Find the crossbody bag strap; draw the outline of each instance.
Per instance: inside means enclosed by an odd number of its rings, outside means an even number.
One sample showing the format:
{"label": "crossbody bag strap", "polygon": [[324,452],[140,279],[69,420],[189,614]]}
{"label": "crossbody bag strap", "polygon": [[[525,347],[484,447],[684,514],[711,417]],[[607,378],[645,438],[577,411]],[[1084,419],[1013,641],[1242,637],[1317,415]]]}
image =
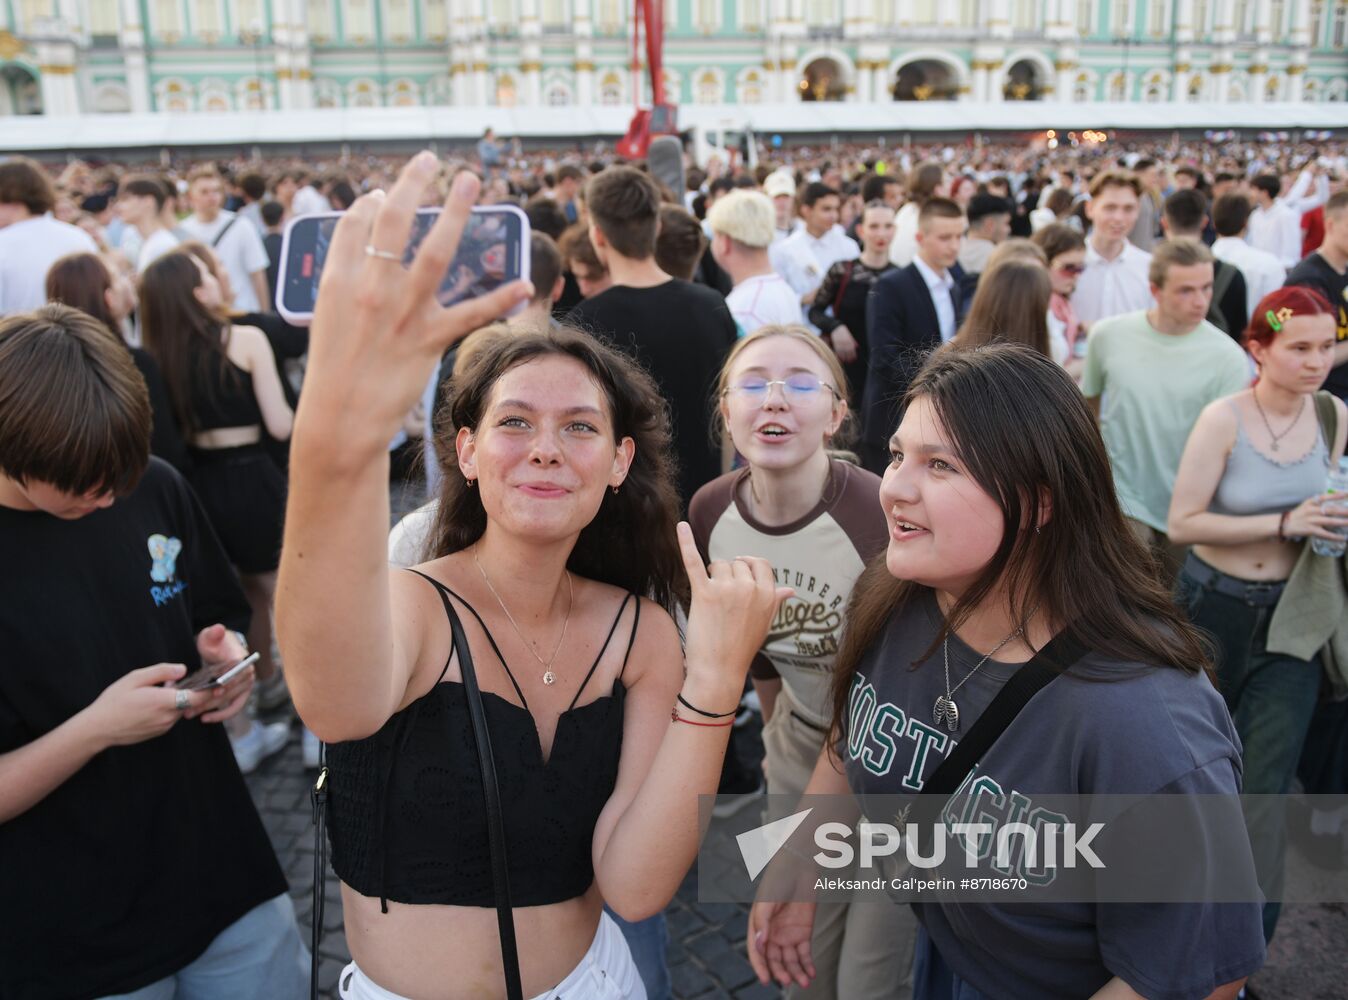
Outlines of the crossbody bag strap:
{"label": "crossbody bag strap", "polygon": [[1314,395],[1313,399],[1315,411],[1320,424],[1327,452],[1332,456],[1337,434],[1337,409],[1334,402],[1335,398],[1329,391],[1319,390]]}
{"label": "crossbody bag strap", "polygon": [[311,969],[310,1000],[319,1000],[318,980],[320,960],[319,953],[323,933],[324,903],[325,899],[324,886],[327,869],[326,807],[328,770],[326,764],[326,744],[320,741],[319,773],[311,792],[314,833],[314,861],[311,915]]}
{"label": "crossbody bag strap", "polygon": [[239,219],[239,215],[232,217],[211,242],[212,248],[218,248],[224,237]]}
{"label": "crossbody bag strap", "polygon": [[519,1000],[523,998],[513,917],[504,824],[494,760],[485,713],[469,646],[458,615],[442,591],[441,596],[448,615],[473,728],[480,766],[486,809],[491,865],[506,988],[507,1000]]}
{"label": "crossbody bag strap", "polygon": [[1041,649],[1008,680],[953,750],[924,783],[914,804],[921,831],[937,818],[949,799],[960,787],[973,769],[1021,711],[1036,694],[1085,655],[1086,649],[1065,629]]}

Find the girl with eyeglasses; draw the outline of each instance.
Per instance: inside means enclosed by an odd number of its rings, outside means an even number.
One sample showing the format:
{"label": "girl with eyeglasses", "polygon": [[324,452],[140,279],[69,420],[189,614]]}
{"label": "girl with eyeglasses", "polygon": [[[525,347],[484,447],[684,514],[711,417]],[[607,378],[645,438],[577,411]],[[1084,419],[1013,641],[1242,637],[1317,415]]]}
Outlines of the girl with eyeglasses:
{"label": "girl with eyeglasses", "polygon": [[[802,326],[767,326],[738,341],[723,366],[718,383],[719,421],[747,465],[700,488],[690,504],[690,523],[704,560],[724,560],[732,552],[765,557],[778,571],[778,582],[795,587],[795,596],[782,604],[749,671],[766,720],[763,733],[768,790],[774,797],[766,822],[781,818],[804,790],[828,732],[834,660],[844,625],[848,595],[865,564],[885,548],[885,522],[878,503],[879,478],[829,451],[849,419],[845,376],[834,352]],[[791,987],[791,997],[863,999],[896,996],[905,986],[910,965],[913,923],[906,909],[883,903],[857,906],[838,903],[822,909],[814,928],[813,946],[820,975],[807,987]],[[906,950],[894,927],[909,927]]]}
{"label": "girl with eyeglasses", "polygon": [[1087,330],[1075,313],[1070,299],[1085,268],[1086,246],[1084,238],[1078,231],[1063,223],[1052,223],[1038,230],[1030,239],[1043,250],[1047,260],[1052,292],[1049,302],[1048,324],[1051,355],[1079,382],[1084,363]]}

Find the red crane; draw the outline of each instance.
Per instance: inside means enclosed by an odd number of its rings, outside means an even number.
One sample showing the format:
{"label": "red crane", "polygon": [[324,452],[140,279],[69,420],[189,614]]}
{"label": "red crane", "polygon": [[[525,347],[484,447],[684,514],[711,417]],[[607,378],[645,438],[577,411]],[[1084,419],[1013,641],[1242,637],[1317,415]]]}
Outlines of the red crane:
{"label": "red crane", "polygon": [[[632,60],[635,111],[627,133],[616,145],[616,152],[627,159],[640,159],[646,156],[651,139],[658,135],[677,135],[677,107],[665,100],[663,73],[663,12],[664,0],[635,0]],[[641,37],[643,24],[645,29],[645,43],[652,98],[652,108],[642,108],[640,104],[640,81],[637,75],[640,68]]]}

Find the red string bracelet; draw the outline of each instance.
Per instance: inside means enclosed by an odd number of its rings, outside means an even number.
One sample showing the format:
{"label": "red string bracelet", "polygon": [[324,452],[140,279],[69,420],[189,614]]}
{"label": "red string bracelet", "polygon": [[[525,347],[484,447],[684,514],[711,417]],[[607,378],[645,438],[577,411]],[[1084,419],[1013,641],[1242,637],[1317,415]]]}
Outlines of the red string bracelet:
{"label": "red string bracelet", "polygon": [[724,722],[700,722],[680,716],[676,705],[671,712],[671,721],[702,727],[726,727],[734,724],[734,718],[730,719]]}

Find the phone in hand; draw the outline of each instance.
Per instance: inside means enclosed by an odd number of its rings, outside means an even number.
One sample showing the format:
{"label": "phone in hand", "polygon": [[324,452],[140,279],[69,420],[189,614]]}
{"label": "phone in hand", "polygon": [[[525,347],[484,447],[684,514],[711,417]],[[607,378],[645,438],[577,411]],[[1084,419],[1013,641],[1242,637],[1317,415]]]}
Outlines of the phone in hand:
{"label": "phone in hand", "polygon": [[175,688],[189,691],[204,690],[225,685],[244,670],[258,661],[260,653],[254,652],[233,664],[227,665],[219,664],[204,666],[176,683]]}
{"label": "phone in hand", "polygon": [[[443,307],[486,294],[507,283],[530,277],[530,225],[522,209],[509,205],[475,206],[463,231],[455,256],[436,295]],[[283,235],[276,295],[278,312],[292,325],[307,326],[312,320],[322,271],[341,212],[302,215],[291,220]],[[402,258],[403,267],[410,265],[418,247],[440,215],[441,208],[419,209]]]}

